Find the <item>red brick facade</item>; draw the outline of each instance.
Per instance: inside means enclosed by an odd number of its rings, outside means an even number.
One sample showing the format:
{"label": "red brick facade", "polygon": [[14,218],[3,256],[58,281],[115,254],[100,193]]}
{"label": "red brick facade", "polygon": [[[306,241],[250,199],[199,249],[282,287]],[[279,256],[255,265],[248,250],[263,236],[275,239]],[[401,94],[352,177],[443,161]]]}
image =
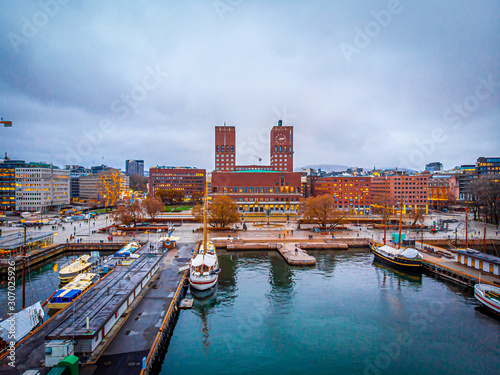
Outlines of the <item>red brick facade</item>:
{"label": "red brick facade", "polygon": [[281,126],[281,119],[279,125],[272,128],[270,136],[270,150],[271,166],[276,170],[288,172],[293,172],[293,126]]}
{"label": "red brick facade", "polygon": [[158,168],[150,168],[149,175],[149,195],[154,196],[156,190],[179,190],[183,192],[185,196],[185,199],[190,199],[193,193],[198,192],[203,194],[205,190],[206,178],[206,169],[176,168]]}
{"label": "red brick facade", "polygon": [[314,184],[315,195],[328,194],[332,195],[334,198],[338,208],[353,213],[366,214],[370,214],[371,196],[371,178],[367,176],[363,177],[348,177],[341,176],[335,177],[319,178]]}
{"label": "red brick facade", "polygon": [[235,168],[236,142],[235,141],[235,126],[215,126],[215,171],[233,171]]}
{"label": "red brick facade", "polygon": [[215,171],[221,171],[226,172],[250,170],[254,169],[293,172],[293,126],[282,126],[281,119],[277,125],[272,128],[270,132],[270,165],[236,165],[236,135],[234,126],[215,126]]}
{"label": "red brick facade", "polygon": [[397,175],[374,177],[372,179],[372,204],[376,204],[380,206],[384,204],[384,195],[386,179],[387,177],[387,205],[393,208],[399,205],[401,190],[401,185],[403,188],[403,205],[405,206],[404,210],[425,210],[427,213],[428,205],[428,182],[429,174],[420,174],[418,175]]}
{"label": "red brick facade", "polygon": [[214,171],[212,174],[212,188],[211,195],[227,195],[234,199],[239,205],[242,211],[246,205],[249,212],[263,212],[268,208],[274,211],[298,211],[298,202],[301,197],[301,176],[300,172],[291,173],[281,172],[254,171],[250,172],[220,172]]}

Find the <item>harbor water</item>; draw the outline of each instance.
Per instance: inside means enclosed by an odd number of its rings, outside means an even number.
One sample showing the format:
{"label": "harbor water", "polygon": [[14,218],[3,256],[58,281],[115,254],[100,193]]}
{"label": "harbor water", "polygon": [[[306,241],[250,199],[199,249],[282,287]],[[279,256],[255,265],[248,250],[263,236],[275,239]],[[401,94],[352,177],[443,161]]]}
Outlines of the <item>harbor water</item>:
{"label": "harbor water", "polygon": [[277,252],[243,252],[218,254],[222,270],[217,289],[213,294],[189,292],[186,298],[195,298],[193,309],[181,311],[162,366],[161,374],[308,374],[498,374],[500,370],[500,320],[487,312],[475,301],[472,292],[449,282],[425,275],[411,275],[373,263],[373,256],[367,249],[355,251],[310,251],[317,260],[316,267],[304,268],[288,267]]}
{"label": "harbor water", "polygon": [[[55,292],[60,287],[60,281],[58,277],[58,271],[66,264],[82,255],[81,253],[70,253],[47,261],[42,265],[38,265],[31,268],[26,268],[26,283],[25,287],[26,307],[39,301],[43,302]],[[0,283],[0,318],[5,316],[8,312],[7,310],[8,286],[8,281],[5,280]],[[16,284],[15,292],[16,296],[16,311],[22,308],[22,280],[20,272],[17,276],[15,284]]]}

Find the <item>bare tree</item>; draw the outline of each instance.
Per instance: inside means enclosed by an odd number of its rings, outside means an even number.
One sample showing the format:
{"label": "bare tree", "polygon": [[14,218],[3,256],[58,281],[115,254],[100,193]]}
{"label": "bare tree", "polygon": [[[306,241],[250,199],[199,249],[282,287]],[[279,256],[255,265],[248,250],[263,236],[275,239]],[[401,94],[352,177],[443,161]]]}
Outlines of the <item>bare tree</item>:
{"label": "bare tree", "polygon": [[153,219],[157,216],[156,215],[162,211],[164,206],[162,202],[159,198],[152,197],[148,197],[142,201],[142,209],[147,215]]}
{"label": "bare tree", "polygon": [[478,219],[479,214],[486,218],[487,222],[497,225],[499,224],[500,208],[500,174],[493,174],[491,175],[487,175],[473,181],[468,186],[468,190],[473,198],[472,207],[474,214],[474,219]]}
{"label": "bare tree", "polygon": [[139,218],[143,215],[143,208],[141,204],[138,200],[130,200],[128,199],[123,202],[123,204],[118,207],[116,212],[114,216],[116,222],[120,222],[125,225],[129,226],[132,222],[135,227]]}
{"label": "bare tree", "polygon": [[339,225],[341,221],[347,214],[343,211],[337,209],[333,197],[329,193],[315,197],[310,197],[302,203],[301,211],[303,212],[303,217],[305,221],[317,223],[321,228],[326,228],[328,224],[333,228]]}
{"label": "bare tree", "polygon": [[[208,221],[211,226],[218,227],[225,227],[230,224],[238,222],[239,218],[237,205],[229,196],[223,195],[214,197],[212,201],[209,203],[208,210]],[[202,222],[203,220],[203,205],[198,205],[193,208],[193,215],[197,221]]]}

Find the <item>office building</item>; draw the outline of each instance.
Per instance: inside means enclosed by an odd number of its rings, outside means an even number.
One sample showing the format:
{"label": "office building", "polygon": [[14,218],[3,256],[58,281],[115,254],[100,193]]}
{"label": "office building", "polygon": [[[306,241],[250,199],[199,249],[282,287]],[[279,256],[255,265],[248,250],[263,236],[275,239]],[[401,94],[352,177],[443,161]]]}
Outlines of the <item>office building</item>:
{"label": "office building", "polygon": [[500,174],[500,157],[479,157],[476,162],[476,174],[480,177],[485,175],[494,174]]}
{"label": "office building", "polygon": [[323,177],[314,182],[314,187],[315,195],[329,194],[333,197],[337,208],[350,213],[351,214],[366,215],[371,213],[371,178],[367,176],[362,177],[348,176],[340,176],[336,177]]}
{"label": "office building", "polygon": [[426,164],[425,169],[427,171],[431,173],[439,172],[443,170],[443,164],[440,162],[434,162]]}
{"label": "office building", "polygon": [[141,176],[144,176],[144,160],[126,160],[126,165],[125,167],[126,175],[129,176],[133,174]]}
{"label": "office building", "polygon": [[460,199],[459,191],[458,174],[434,174],[428,180],[428,204],[434,209],[438,209],[449,208]]}
{"label": "office building", "polygon": [[77,165],[66,165],[64,170],[69,170],[70,172],[70,197],[73,201],[73,199],[78,199],[80,195],[79,192],[80,181],[79,180],[81,176],[85,176],[89,173],[87,169],[85,167]]}
{"label": "office building", "polygon": [[189,200],[194,193],[199,193],[204,194],[206,182],[206,171],[207,170],[187,167],[175,167],[157,166],[159,167],[149,169],[149,195],[154,196],[156,191],[161,189],[166,191],[171,190],[175,190],[182,191],[184,195],[184,199]]}
{"label": "office building", "polygon": [[401,172],[394,173],[386,176],[376,176],[371,178],[371,197],[372,207],[376,205],[379,209],[384,205],[386,180],[387,178],[387,206],[393,212],[399,205],[401,197],[401,190],[403,195],[402,199],[403,203],[403,212],[418,210],[428,212],[428,180],[430,176],[430,172],[425,172],[421,174],[405,174]]}
{"label": "office building", "polygon": [[21,211],[45,211],[53,209],[57,209],[70,203],[70,174],[69,170],[62,170],[52,167],[48,168],[30,167],[21,167],[15,169],[16,190],[15,188],[16,200],[16,210]]}
{"label": "office building", "polygon": [[21,160],[12,160],[8,157],[6,152],[4,159],[0,160],[0,211],[11,211],[15,210],[15,169],[21,167],[25,166],[25,162]]}
{"label": "office building", "polygon": [[120,185],[120,190],[122,194],[129,188],[129,177],[117,169],[107,168],[95,174],[93,174],[80,176],[79,181],[79,200],[88,200],[100,202],[104,199],[103,194],[103,186],[102,184],[103,178],[106,174],[111,173],[118,172],[118,177]]}

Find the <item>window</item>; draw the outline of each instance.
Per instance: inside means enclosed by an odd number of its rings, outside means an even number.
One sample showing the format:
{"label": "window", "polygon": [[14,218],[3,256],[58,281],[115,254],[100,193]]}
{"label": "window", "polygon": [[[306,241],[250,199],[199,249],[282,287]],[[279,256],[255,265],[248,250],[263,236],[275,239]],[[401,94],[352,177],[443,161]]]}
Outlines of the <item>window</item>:
{"label": "window", "polygon": [[219,147],[217,144],[216,148],[216,152],[219,152]]}
{"label": "window", "polygon": [[229,145],[226,145],[226,152],[229,152]]}
{"label": "window", "polygon": [[231,145],[231,152],[234,152],[234,147],[235,146]]}
{"label": "window", "polygon": [[277,146],[275,144],[275,150],[273,151],[277,152]]}
{"label": "window", "polygon": [[282,146],[280,146],[280,154],[282,151]]}

